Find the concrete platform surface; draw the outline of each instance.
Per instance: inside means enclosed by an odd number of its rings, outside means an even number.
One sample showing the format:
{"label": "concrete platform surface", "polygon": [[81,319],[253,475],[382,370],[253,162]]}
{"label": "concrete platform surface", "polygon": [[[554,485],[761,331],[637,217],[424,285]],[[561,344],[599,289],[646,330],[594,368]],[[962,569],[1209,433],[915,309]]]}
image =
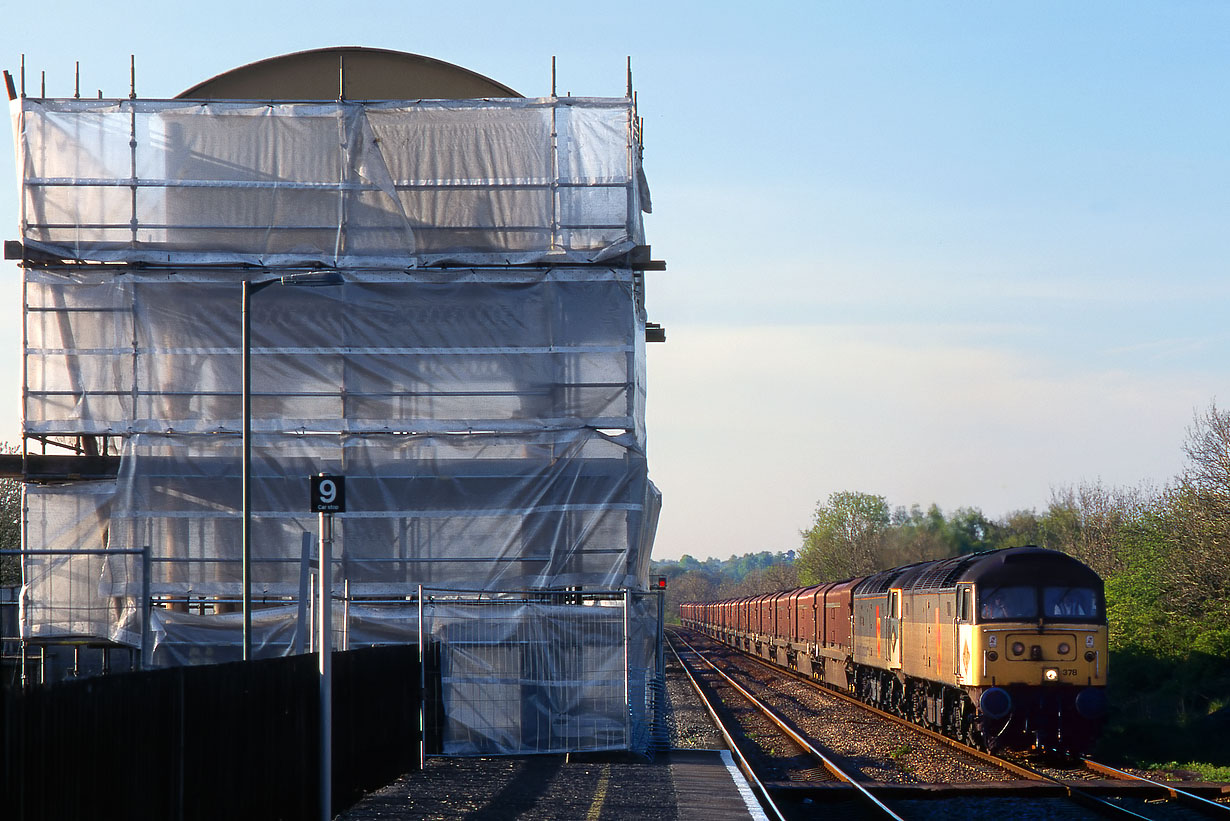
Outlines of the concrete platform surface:
{"label": "concrete platform surface", "polygon": [[470,759],[429,759],[423,772],[409,772],[381,790],[372,793],[338,817],[351,821],[416,819],[487,819],[609,821],[741,821],[766,818],[725,750],[675,750],[648,762],[625,755],[596,754]]}

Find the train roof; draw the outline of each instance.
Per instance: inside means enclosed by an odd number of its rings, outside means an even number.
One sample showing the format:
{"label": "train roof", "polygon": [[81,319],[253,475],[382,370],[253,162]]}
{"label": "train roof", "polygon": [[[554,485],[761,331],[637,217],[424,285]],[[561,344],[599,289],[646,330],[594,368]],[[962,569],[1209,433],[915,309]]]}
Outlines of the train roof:
{"label": "train roof", "polygon": [[1058,583],[1102,588],[1102,581],[1092,570],[1075,558],[1061,552],[1034,546],[1024,546],[1003,549],[914,564],[875,573],[860,582],[854,591],[858,594],[881,593],[893,588],[917,591],[951,589],[961,582],[989,585]]}

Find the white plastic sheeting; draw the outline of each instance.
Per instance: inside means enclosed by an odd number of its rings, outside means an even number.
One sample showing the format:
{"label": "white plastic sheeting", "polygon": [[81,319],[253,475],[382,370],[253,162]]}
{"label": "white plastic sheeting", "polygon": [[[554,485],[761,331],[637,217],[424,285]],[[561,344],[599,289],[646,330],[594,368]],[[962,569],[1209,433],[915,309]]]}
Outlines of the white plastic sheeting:
{"label": "white plastic sheeting", "polygon": [[[406,591],[419,583],[460,587],[639,586],[646,576],[658,505],[644,459],[644,314],[628,269],[575,268],[348,275],[345,285],[321,288],[270,287],[252,299],[255,581],[259,595],[294,595],[298,592],[301,536],[316,530],[306,504],[307,475],[325,470],[350,476],[353,511],[338,524],[346,555],[343,580],[376,594]],[[123,443],[118,504],[92,484],[34,489],[27,517],[27,546],[152,548],[156,595],[239,597],[241,352],[237,284],[208,271],[47,271],[27,270],[26,431],[41,434],[110,434]],[[31,635],[80,632],[84,618],[98,636],[128,636],[108,606],[90,604],[69,615],[68,603],[93,601],[67,580],[97,558],[31,564]],[[127,578],[107,595],[132,597],[137,582]],[[106,510],[90,519],[78,510],[102,501]],[[56,522],[73,523],[66,533],[49,534]]]}
{"label": "white plastic sheeting", "polygon": [[275,266],[321,263],[337,267],[410,266],[452,261],[469,264],[602,261],[644,243],[640,215],[648,206],[630,100],[579,98],[314,103],[24,99],[15,104],[18,157],[23,180],[21,233],[27,246],[62,258],[167,264],[240,263]]}
{"label": "white plastic sheeting", "polygon": [[116,483],[104,481],[51,485],[29,485],[25,487],[23,533],[27,546],[47,552],[23,556],[22,629],[26,638],[79,637],[139,639],[139,629],[135,636],[123,630],[129,615],[126,602],[103,592],[99,585],[120,583],[140,589],[140,575],[120,579],[115,577],[134,568],[127,558],[111,557],[83,551],[101,551],[108,547],[106,535]]}
{"label": "white plastic sheeting", "polygon": [[[535,434],[318,436],[262,434],[254,440],[252,480],[253,591],[258,596],[295,595],[300,587],[302,534],[316,532],[316,517],[308,511],[309,476],[321,472],[347,476],[347,512],[334,518],[335,586],[348,582],[354,595],[405,595],[419,585],[471,589],[509,589],[571,586],[636,587],[647,573],[649,550],[642,545],[656,518],[658,497],[646,477],[645,461],[626,438],[580,429]],[[140,434],[129,437],[110,519],[112,547],[152,547],[153,594],[236,597],[240,589],[240,439],[236,436]]]}
{"label": "white plastic sheeting", "polygon": [[[643,457],[628,448],[628,439],[585,430],[538,434],[326,436],[261,434],[253,445],[253,594],[257,601],[299,598],[307,571],[303,551],[305,534],[314,545],[318,520],[308,512],[308,476],[321,471],[347,475],[348,512],[335,518],[333,590],[339,595],[404,596],[421,584],[439,588],[476,589],[640,587],[645,579],[661,497],[647,479]],[[110,558],[76,551],[101,549],[150,550],[150,591],[155,597],[236,601],[241,597],[240,438],[230,435],[139,434],[128,438],[118,481],[28,487],[26,516],[27,544],[64,555],[26,557],[25,620],[28,637],[95,636],[139,644],[134,610],[144,583],[139,559],[127,554]]]}
{"label": "white plastic sheeting", "polygon": [[[632,271],[599,267],[488,271],[466,270],[348,274],[346,283],[329,287],[270,286],[251,296],[253,429],[363,432],[402,431],[537,430],[570,427],[635,430],[644,442],[644,311],[637,301]],[[25,430],[31,433],[123,434],[132,431],[240,431],[242,386],[241,285],[226,274],[187,270],[153,273],[137,269],[116,277],[114,273],[27,271]]]}
{"label": "white plastic sheeting", "polygon": [[[203,615],[186,611],[156,608],[151,611],[152,664],[157,667],[167,667],[240,661],[243,657],[242,630],[242,612]],[[296,604],[282,604],[254,609],[251,619],[251,657],[256,660],[305,653],[311,646],[308,634],[312,627],[311,611]],[[413,633],[403,633],[394,643],[413,643],[417,640]],[[340,641],[334,648],[343,649]]]}

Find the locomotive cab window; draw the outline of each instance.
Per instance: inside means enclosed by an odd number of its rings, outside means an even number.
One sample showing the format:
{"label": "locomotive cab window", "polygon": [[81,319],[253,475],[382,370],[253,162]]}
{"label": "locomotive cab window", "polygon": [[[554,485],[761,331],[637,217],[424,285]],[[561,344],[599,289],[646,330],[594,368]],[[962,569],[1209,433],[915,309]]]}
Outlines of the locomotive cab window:
{"label": "locomotive cab window", "polygon": [[960,589],[960,595],[958,603],[958,619],[961,621],[971,621],[973,616],[972,597],[972,588],[963,585]]}
{"label": "locomotive cab window", "polygon": [[1038,615],[1038,596],[1036,588],[1024,586],[1006,586],[981,589],[979,597],[980,605],[979,612],[981,620],[1029,620],[1036,619]]}
{"label": "locomotive cab window", "polygon": [[1043,590],[1043,605],[1044,615],[1051,618],[1067,618],[1086,619],[1098,616],[1098,599],[1095,591],[1089,588],[1079,587],[1047,586]]}

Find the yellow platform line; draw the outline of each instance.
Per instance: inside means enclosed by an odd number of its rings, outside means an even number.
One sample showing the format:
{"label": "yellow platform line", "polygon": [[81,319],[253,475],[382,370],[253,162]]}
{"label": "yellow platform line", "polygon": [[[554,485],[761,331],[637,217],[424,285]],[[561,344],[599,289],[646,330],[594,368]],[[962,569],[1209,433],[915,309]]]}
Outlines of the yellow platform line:
{"label": "yellow platform line", "polygon": [[593,801],[586,817],[586,821],[598,821],[605,799],[610,777],[610,764],[605,764],[603,768],[595,793]]}

